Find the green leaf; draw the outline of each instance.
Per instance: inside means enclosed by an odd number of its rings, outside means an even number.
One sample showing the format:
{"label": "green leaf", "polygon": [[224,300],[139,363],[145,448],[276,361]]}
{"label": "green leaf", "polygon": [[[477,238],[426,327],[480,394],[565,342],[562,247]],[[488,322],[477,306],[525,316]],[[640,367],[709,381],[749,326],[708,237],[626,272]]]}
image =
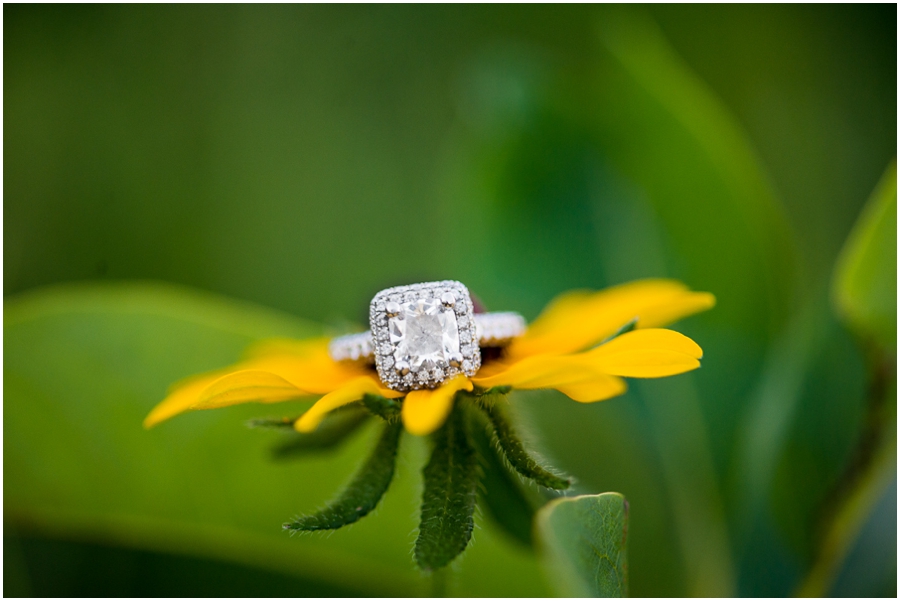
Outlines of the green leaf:
{"label": "green leaf", "polygon": [[544,487],[556,490],[566,490],[571,484],[571,480],[556,475],[544,468],[527,452],[509,420],[501,404],[497,400],[498,394],[491,399],[479,404],[492,423],[498,443],[510,465],[521,475],[534,481]]}
{"label": "green leaf", "polygon": [[620,493],[602,493],[554,500],[538,512],[535,523],[536,534],[545,572],[561,596],[582,597],[623,597],[627,595],[627,576],[626,543],[628,523],[628,504]]}
{"label": "green leaf", "polygon": [[434,446],[430,460],[424,470],[424,488],[419,533],[415,546],[415,557],[418,564],[423,570],[434,570],[445,566],[464,550],[469,543],[474,525],[473,517],[478,479],[478,461],[468,430],[463,408],[457,403],[445,424],[433,437]]}
{"label": "green leaf", "polygon": [[[139,283],[58,286],[4,301],[4,520],[24,536],[84,541],[104,545],[215,559],[293,575],[363,595],[412,597],[428,591],[412,560],[409,533],[416,525],[409,508],[421,494],[421,466],[428,460],[424,440],[401,445],[395,477],[376,514],[330,536],[290,537],[280,526],[300,509],[321,507],[343,486],[377,441],[373,420],[331,453],[288,463],[270,461],[271,436],[246,428],[246,421],[266,415],[276,407],[254,404],[183,414],[148,431],[141,427],[142,420],[175,380],[235,362],[251,342],[273,336],[300,338],[322,335],[322,327],[269,309],[171,285]],[[546,596],[547,590],[536,569],[536,561],[489,527],[483,527],[475,544],[458,565],[449,592],[461,596]],[[278,413],[297,416],[310,406],[310,401],[292,401],[277,405]]]}
{"label": "green leaf", "polygon": [[883,349],[896,349],[897,316],[897,179],[896,160],[889,165],[858,219],[845,244],[837,263],[832,285],[832,295],[838,311],[849,324],[867,338],[874,339]]}
{"label": "green leaf", "polygon": [[273,448],[272,454],[275,459],[284,459],[315,452],[330,451],[342,443],[352,434],[360,429],[370,419],[370,414],[360,407],[351,406],[346,409],[335,411],[328,415],[314,432],[301,434],[293,430],[293,420],[253,420],[249,423],[255,427],[266,427],[274,429],[288,429],[291,433],[287,441],[280,444]]}
{"label": "green leaf", "polygon": [[351,482],[337,498],[320,511],[312,515],[303,517],[284,524],[284,530],[303,531],[326,530],[335,529],[356,522],[375,508],[390,485],[394,472],[400,436],[403,429],[402,422],[386,424],[378,443],[367,461],[356,474]]}
{"label": "green leaf", "polygon": [[540,501],[532,491],[523,490],[521,482],[508,468],[487,430],[493,431],[493,427],[480,411],[471,411],[473,419],[472,438],[478,453],[483,473],[479,497],[479,505],[493,521],[515,540],[529,547],[532,545],[532,520]]}

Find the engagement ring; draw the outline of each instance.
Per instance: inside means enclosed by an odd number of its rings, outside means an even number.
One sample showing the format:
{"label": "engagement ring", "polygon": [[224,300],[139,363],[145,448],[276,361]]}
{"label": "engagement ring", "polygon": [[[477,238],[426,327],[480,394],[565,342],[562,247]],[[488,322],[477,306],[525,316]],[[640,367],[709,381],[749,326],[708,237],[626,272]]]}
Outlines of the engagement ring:
{"label": "engagement ring", "polygon": [[338,337],[332,340],[328,351],[334,360],[374,363],[381,380],[388,388],[402,392],[435,387],[459,374],[473,377],[481,366],[481,347],[502,347],[525,331],[525,320],[516,312],[475,313],[468,289],[458,281],[441,281],[394,287],[377,293],[370,303],[370,331]]}

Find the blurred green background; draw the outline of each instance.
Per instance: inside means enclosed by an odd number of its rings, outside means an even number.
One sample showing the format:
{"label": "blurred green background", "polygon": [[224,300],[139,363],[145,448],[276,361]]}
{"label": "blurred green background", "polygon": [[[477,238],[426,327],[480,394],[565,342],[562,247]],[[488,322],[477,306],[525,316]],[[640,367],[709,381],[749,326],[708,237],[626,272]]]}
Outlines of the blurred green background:
{"label": "blurred green background", "polygon": [[[368,429],[335,453],[288,463],[271,462],[267,451],[279,438],[242,426],[250,416],[296,415],[307,403],[198,412],[145,432],[140,422],[173,380],[236,360],[247,343],[261,337],[345,330],[364,321],[370,296],[389,285],[445,278],[461,279],[492,309],[518,310],[532,320],[550,298],[569,288],[598,288],[642,277],[673,277],[718,296],[716,309],[674,326],[704,347],[703,370],[679,378],[634,383],[627,396],[594,405],[578,405],[555,393],[518,394],[514,406],[546,457],[579,480],[576,493],[619,491],[630,501],[629,590],[635,596],[781,596],[794,594],[896,596],[896,276],[879,297],[894,321],[876,331],[847,319],[830,301],[837,259],[871,194],[897,154],[896,6],[66,6],[4,5],[4,592],[5,596],[413,595],[429,590],[410,559],[426,444],[406,436],[398,477],[376,514],[334,535],[289,538],[279,530],[283,520],[321,505],[350,475],[375,435]],[[552,592],[538,575],[533,554],[478,514],[474,544],[456,564],[447,589],[454,595],[543,596]],[[896,261],[896,184],[886,250],[873,264]]]}

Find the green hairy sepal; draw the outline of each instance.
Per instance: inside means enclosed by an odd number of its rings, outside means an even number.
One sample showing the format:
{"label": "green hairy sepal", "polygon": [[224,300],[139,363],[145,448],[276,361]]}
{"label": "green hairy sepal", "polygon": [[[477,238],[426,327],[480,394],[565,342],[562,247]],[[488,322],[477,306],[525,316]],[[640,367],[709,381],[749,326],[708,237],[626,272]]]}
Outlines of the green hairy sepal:
{"label": "green hairy sepal", "polygon": [[392,423],[387,423],[371,456],[355,475],[348,486],[339,495],[324,508],[317,513],[299,518],[283,525],[284,530],[307,531],[336,529],[355,522],[374,509],[389,486],[393,477],[402,425],[399,421]]}
{"label": "green hairy sepal", "polygon": [[358,406],[350,406],[333,412],[327,416],[315,431],[308,433],[299,433],[294,430],[293,424],[296,419],[257,419],[247,423],[251,427],[285,431],[290,433],[286,440],[272,449],[272,456],[276,459],[289,459],[295,456],[313,453],[330,451],[342,443],[352,434],[360,429],[370,419],[371,414],[363,408]]}
{"label": "green hairy sepal", "polygon": [[424,487],[419,531],[414,553],[416,561],[421,568],[429,571],[444,567],[465,549],[469,542],[474,525],[473,517],[479,476],[478,457],[470,436],[468,420],[461,399],[462,395],[458,395],[456,404],[447,421],[433,436],[434,445],[431,457],[423,471]]}
{"label": "green hairy sepal", "polygon": [[345,406],[329,413],[318,427],[313,432],[299,433],[294,430],[293,424],[299,418],[271,418],[250,420],[247,425],[252,428],[265,429],[289,432],[292,436],[272,449],[274,459],[289,459],[295,456],[332,450],[361,428],[371,416],[377,416],[388,422],[399,421],[401,404],[395,400],[375,395],[366,395],[357,403]]}
{"label": "green hairy sepal", "polygon": [[554,474],[538,462],[526,449],[508,417],[503,403],[506,399],[505,395],[490,391],[480,396],[477,404],[489,419],[493,427],[496,442],[510,466],[522,476],[529,479],[546,488],[557,490],[566,490],[571,484],[571,479]]}
{"label": "green hairy sepal", "polygon": [[386,421],[391,422],[399,420],[402,406],[400,400],[386,398],[378,395],[366,394],[361,401],[361,405],[373,415],[379,416]]}
{"label": "green hairy sepal", "polygon": [[493,426],[479,409],[470,412],[473,422],[471,433],[481,463],[482,477],[478,502],[485,515],[516,541],[529,547],[533,544],[532,523],[535,512],[546,500],[534,487],[528,488],[519,477],[511,471],[498,446],[494,443]]}
{"label": "green hairy sepal", "polygon": [[[569,487],[571,480],[553,473],[541,464],[526,449],[506,412],[504,404],[509,387],[457,393],[452,411],[443,426],[431,435],[432,453],[423,471],[424,486],[419,531],[414,550],[415,561],[421,569],[431,572],[446,566],[465,550],[471,540],[476,502],[480,498],[490,519],[519,542],[528,546],[532,544],[532,521],[536,510],[547,501],[546,495]],[[392,481],[403,427],[401,417],[402,401],[367,394],[361,401],[330,414],[314,433],[304,434],[292,433],[292,439],[275,449],[276,457],[332,448],[376,415],[384,421],[384,428],[371,454],[339,495],[319,511],[284,524],[284,529],[291,531],[333,530],[358,521],[376,507]],[[292,431],[293,420],[255,420],[251,426]],[[546,488],[543,494],[527,488],[517,474]]]}

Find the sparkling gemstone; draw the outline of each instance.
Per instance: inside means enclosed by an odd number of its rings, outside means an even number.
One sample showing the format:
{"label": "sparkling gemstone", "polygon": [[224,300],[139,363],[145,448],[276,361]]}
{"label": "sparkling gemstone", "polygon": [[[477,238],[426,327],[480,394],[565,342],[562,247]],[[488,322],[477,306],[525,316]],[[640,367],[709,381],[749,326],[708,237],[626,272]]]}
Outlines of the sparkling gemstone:
{"label": "sparkling gemstone", "polygon": [[394,356],[396,360],[408,360],[411,370],[417,372],[421,370],[426,373],[440,364],[446,364],[451,353],[459,353],[459,338],[456,314],[452,311],[445,311],[439,299],[417,299],[401,304],[401,310],[398,315],[389,319],[390,340],[396,346]]}

